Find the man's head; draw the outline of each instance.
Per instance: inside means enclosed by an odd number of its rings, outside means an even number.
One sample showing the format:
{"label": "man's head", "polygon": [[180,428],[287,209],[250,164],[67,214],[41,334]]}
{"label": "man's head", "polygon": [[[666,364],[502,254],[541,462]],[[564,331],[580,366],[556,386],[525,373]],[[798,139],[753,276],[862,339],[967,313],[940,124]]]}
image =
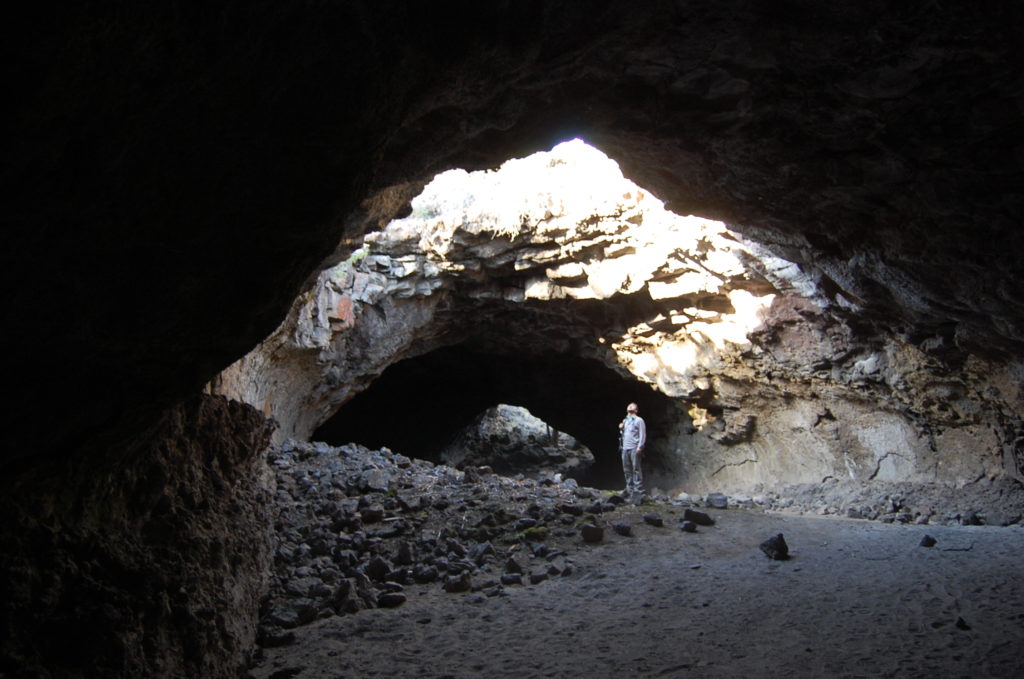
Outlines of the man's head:
{"label": "man's head", "polygon": [[629,403],[627,407],[627,413],[630,415],[636,415],[638,412],[638,405],[635,403]]}

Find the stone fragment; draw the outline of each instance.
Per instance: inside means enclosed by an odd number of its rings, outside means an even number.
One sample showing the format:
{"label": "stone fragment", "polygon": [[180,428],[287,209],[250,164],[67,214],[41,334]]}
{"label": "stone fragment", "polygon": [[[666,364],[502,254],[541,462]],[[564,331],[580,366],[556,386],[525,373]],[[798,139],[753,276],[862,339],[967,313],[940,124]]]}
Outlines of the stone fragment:
{"label": "stone fragment", "polygon": [[382,521],[385,515],[385,511],[382,505],[378,503],[374,503],[364,508],[359,512],[364,523],[376,523]]}
{"label": "stone fragment", "polygon": [[697,533],[697,525],[695,522],[686,520],[681,523],[680,526],[681,531],[686,532],[693,533]]}
{"label": "stone fragment", "polygon": [[522,575],[519,573],[513,573],[512,572],[503,574],[500,578],[501,585],[521,585],[523,581],[522,580]]}
{"label": "stone fragment", "polygon": [[463,573],[445,578],[444,589],[446,592],[453,593],[465,592],[470,590],[472,585],[472,580],[468,571]]}
{"label": "stone fragment", "polygon": [[400,592],[384,592],[379,595],[377,601],[377,606],[381,608],[394,608],[403,604],[407,599],[406,595]]}
{"label": "stone fragment", "polygon": [[382,557],[376,556],[371,559],[366,565],[363,570],[367,577],[374,581],[383,581],[385,577],[392,569],[391,565]]}
{"label": "stone fragment", "polygon": [[937,540],[933,537],[927,534],[922,537],[920,542],[920,546],[928,548],[932,547],[937,544]]}
{"label": "stone fragment", "polygon": [[707,495],[705,500],[708,507],[719,509],[728,509],[728,496],[719,492],[712,492]]}
{"label": "stone fragment", "polygon": [[580,533],[584,541],[588,543],[595,543],[600,542],[603,538],[603,530],[601,527],[594,524],[588,523],[580,526]]}
{"label": "stone fragment", "polygon": [[275,601],[263,620],[264,624],[273,625],[286,629],[291,629],[311,622],[317,618],[318,608],[312,600],[305,598],[294,598]]}
{"label": "stone fragment", "polygon": [[506,572],[511,573],[523,573],[523,566],[515,558],[510,556],[505,563],[505,568]]}
{"label": "stone fragment", "polygon": [[560,511],[573,516],[582,516],[584,512],[584,508],[580,505],[573,503],[563,503],[558,506]]}
{"label": "stone fragment", "polygon": [[431,565],[422,564],[415,567],[412,573],[412,577],[415,582],[420,584],[424,584],[436,581],[439,578],[440,574],[437,568]]}
{"label": "stone fragment", "polygon": [[613,524],[612,528],[615,533],[622,536],[628,537],[632,535],[632,528],[629,523],[621,522]]}
{"label": "stone fragment", "polygon": [[390,481],[390,477],[388,473],[380,469],[372,469],[366,471],[362,474],[360,486],[363,490],[382,492],[387,492]]}
{"label": "stone fragment", "polygon": [[461,558],[467,556],[468,551],[464,545],[456,540],[452,539],[446,540],[446,546],[449,558]]}
{"label": "stone fragment", "polygon": [[400,541],[394,557],[395,563],[401,565],[410,565],[414,563],[414,555],[412,543],[407,540]]}
{"label": "stone fragment", "polygon": [[761,543],[760,548],[768,558],[775,560],[786,560],[789,556],[789,548],[782,534],[780,533],[775,536],[768,539]]}
{"label": "stone fragment", "polygon": [[548,580],[549,576],[547,572],[531,572],[529,576],[530,583],[535,585],[547,580]]}
{"label": "stone fragment", "polygon": [[468,552],[468,558],[473,561],[476,565],[480,566],[484,564],[488,557],[492,557],[496,556],[495,550],[491,543],[488,541],[486,542],[478,543],[471,547]]}
{"label": "stone fragment", "polygon": [[691,521],[697,525],[708,526],[714,525],[714,519],[704,512],[694,509],[689,508],[685,509],[683,518],[688,521]]}
{"label": "stone fragment", "polygon": [[643,516],[643,519],[646,524],[657,527],[663,527],[664,523],[663,519],[658,515],[654,513],[648,513]]}

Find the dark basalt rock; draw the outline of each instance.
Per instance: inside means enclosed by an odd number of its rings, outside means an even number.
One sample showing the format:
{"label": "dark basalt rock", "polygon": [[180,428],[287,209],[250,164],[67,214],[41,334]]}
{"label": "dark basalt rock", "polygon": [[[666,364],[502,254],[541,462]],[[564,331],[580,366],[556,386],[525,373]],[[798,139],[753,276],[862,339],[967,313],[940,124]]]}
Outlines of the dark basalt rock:
{"label": "dark basalt rock", "polygon": [[451,593],[457,593],[469,591],[472,585],[472,580],[469,572],[465,572],[460,575],[450,576],[445,579],[444,586],[444,591]]}
{"label": "dark basalt rock", "polygon": [[789,557],[789,548],[782,534],[781,533],[762,542],[760,546],[761,551],[769,558],[775,560],[787,560]]}
{"label": "dark basalt rock", "polygon": [[657,527],[661,527],[664,526],[664,521],[659,515],[651,513],[643,515],[643,519],[646,524]]}
{"label": "dark basalt rock", "polygon": [[523,581],[522,574],[518,573],[505,573],[500,577],[500,581],[502,585],[521,585]]}
{"label": "dark basalt rock", "polygon": [[377,604],[379,608],[394,608],[403,604],[407,599],[406,595],[400,592],[384,592],[378,597]]}
{"label": "dark basalt rock", "polygon": [[711,526],[715,524],[714,519],[704,512],[688,508],[685,509],[683,518],[698,525],[707,526]]}
{"label": "dark basalt rock", "polygon": [[603,529],[599,526],[590,523],[580,525],[580,534],[584,541],[588,543],[593,543],[600,542],[603,538]]}

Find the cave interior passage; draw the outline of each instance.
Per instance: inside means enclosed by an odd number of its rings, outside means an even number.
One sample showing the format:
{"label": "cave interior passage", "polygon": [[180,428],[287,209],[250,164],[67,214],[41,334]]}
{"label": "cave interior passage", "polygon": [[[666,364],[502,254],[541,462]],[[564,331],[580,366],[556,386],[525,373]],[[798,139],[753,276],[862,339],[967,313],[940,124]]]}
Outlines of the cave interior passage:
{"label": "cave interior passage", "polygon": [[559,354],[533,355],[498,354],[458,344],[395,363],[366,389],[344,406],[315,432],[313,438],[336,446],[352,442],[375,448],[386,446],[399,453],[436,462],[442,449],[482,411],[499,403],[519,405],[558,430],[569,434],[591,449],[596,462],[578,483],[601,488],[619,488],[623,482],[618,450],[618,426],[628,402],[636,402],[647,423],[650,438],[648,465],[658,466],[664,462],[660,459],[659,432],[669,432],[683,413],[673,400],[637,381],[621,376],[597,360]]}

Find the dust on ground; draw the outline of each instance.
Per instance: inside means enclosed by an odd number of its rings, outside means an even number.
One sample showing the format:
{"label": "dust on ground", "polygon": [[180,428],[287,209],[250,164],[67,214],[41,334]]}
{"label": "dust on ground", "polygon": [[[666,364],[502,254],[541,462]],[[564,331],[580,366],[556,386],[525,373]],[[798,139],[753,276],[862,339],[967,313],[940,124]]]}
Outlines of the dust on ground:
{"label": "dust on ground", "polygon": [[[263,649],[261,662],[250,670],[253,678],[392,677],[442,678],[495,677],[1017,677],[1024,671],[1024,599],[1024,528],[1012,527],[905,525],[738,510],[707,510],[717,522],[692,534],[678,530],[683,509],[669,505],[627,506],[617,509],[615,520],[633,526],[631,538],[606,530],[603,542],[588,546],[574,536],[573,574],[535,584],[505,588],[500,596],[445,593],[439,583],[408,588],[406,604],[394,609],[377,608],[323,619],[297,629],[292,645]],[[758,548],[760,541],[782,532],[792,551],[788,561],[770,561]],[[642,516],[653,512],[665,519],[663,528],[647,524]],[[926,533],[938,540],[930,549],[918,544]]]}

